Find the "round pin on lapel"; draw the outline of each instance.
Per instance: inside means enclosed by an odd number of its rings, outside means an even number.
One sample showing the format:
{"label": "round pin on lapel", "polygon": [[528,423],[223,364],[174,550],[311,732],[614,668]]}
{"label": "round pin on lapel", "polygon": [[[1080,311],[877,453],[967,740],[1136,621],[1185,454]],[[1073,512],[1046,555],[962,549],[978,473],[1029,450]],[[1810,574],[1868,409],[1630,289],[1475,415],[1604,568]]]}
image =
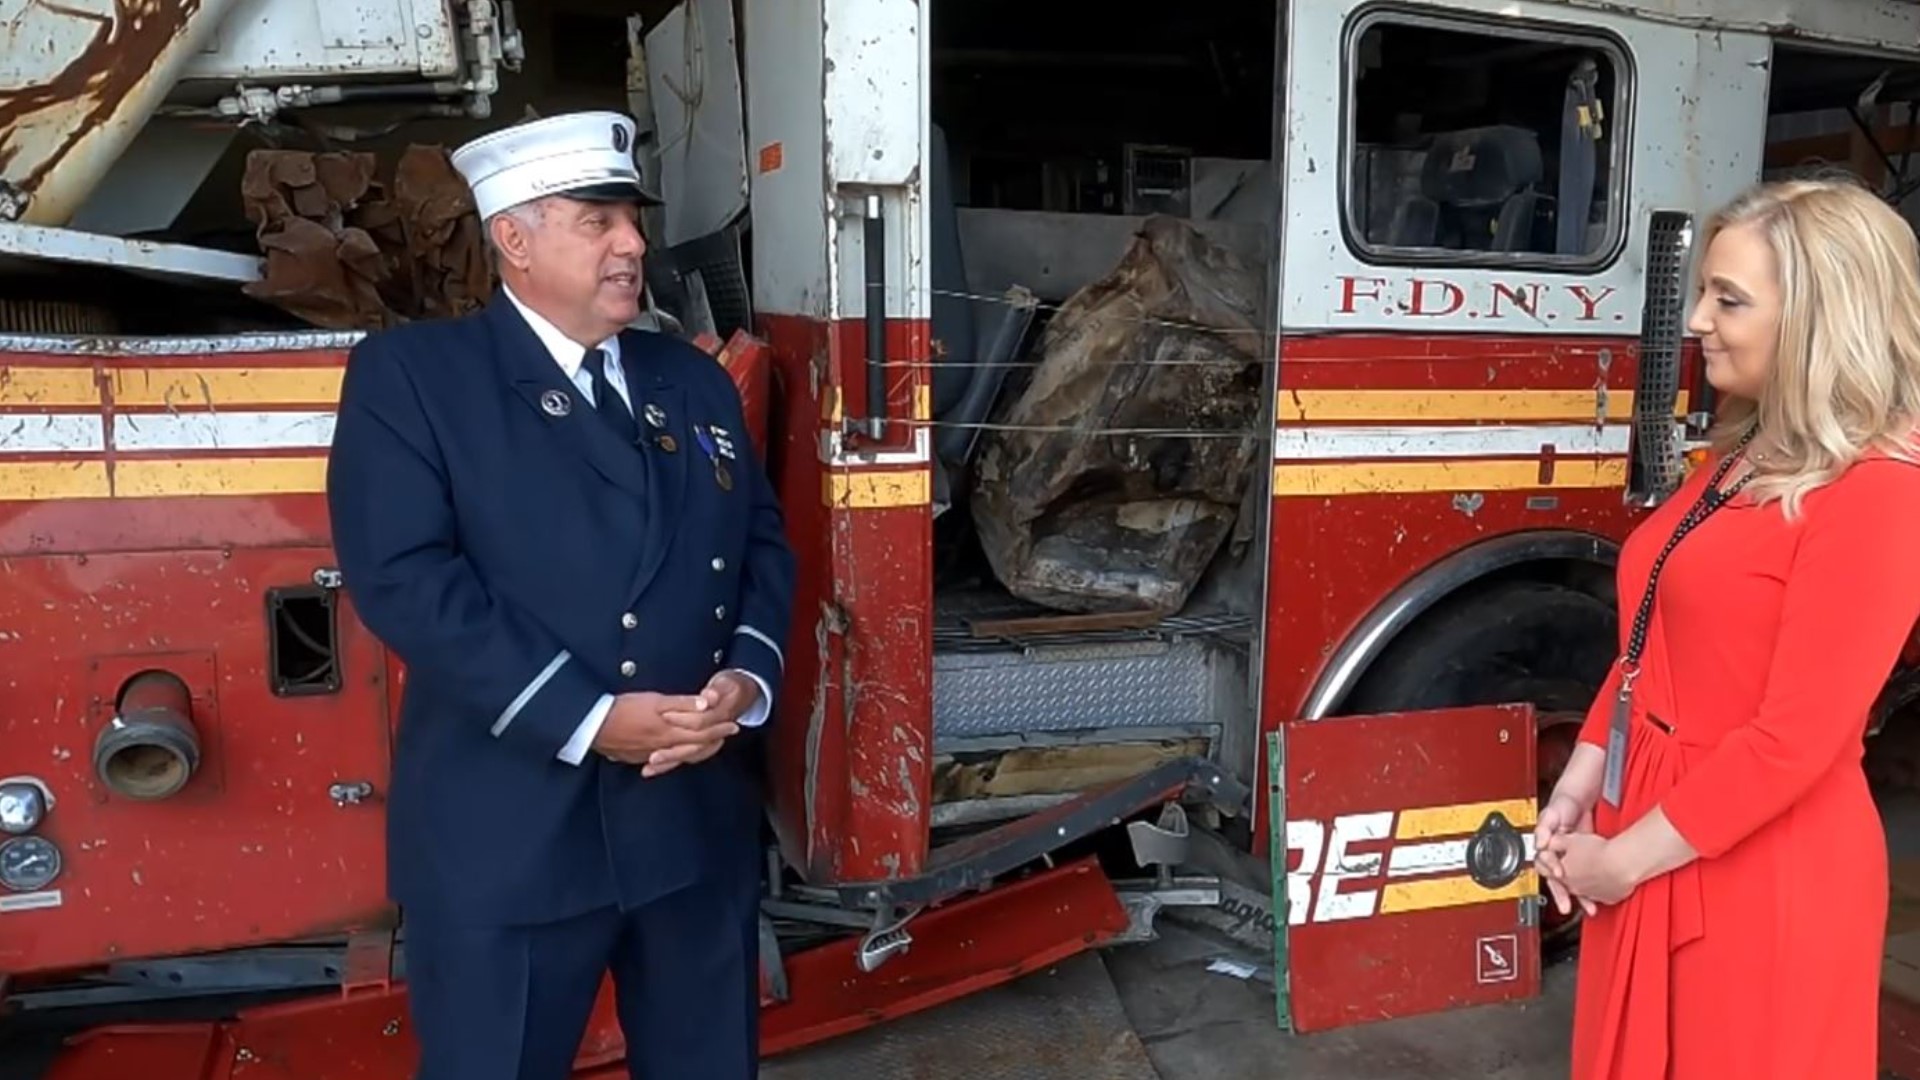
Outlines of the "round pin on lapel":
{"label": "round pin on lapel", "polygon": [[555,417],[563,417],[569,414],[571,409],[571,402],[567,395],[557,390],[546,390],[541,397],[541,407],[547,415]]}
{"label": "round pin on lapel", "polygon": [[665,433],[658,434],[654,441],[659,448],[665,452],[670,454],[677,451],[677,442],[671,434]]}

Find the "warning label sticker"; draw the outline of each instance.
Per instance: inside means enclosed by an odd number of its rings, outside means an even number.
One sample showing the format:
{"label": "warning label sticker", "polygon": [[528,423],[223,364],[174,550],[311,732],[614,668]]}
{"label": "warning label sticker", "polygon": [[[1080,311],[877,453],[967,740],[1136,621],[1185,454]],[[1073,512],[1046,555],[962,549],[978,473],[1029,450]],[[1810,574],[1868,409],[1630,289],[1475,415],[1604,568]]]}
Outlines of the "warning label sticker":
{"label": "warning label sticker", "polygon": [[8,914],[59,907],[63,902],[63,893],[57,889],[37,892],[11,895],[0,895],[0,914]]}
{"label": "warning label sticker", "polygon": [[1476,955],[1477,983],[1484,985],[1512,981],[1518,979],[1518,941],[1514,934],[1480,937],[1476,943]]}

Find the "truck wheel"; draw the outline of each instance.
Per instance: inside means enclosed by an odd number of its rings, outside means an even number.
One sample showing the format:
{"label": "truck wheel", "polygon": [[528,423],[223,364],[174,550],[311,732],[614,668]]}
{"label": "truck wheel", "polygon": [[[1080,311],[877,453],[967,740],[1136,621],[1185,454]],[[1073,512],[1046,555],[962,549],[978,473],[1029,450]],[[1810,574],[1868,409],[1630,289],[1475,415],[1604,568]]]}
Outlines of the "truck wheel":
{"label": "truck wheel", "polygon": [[[1357,715],[1519,702],[1532,704],[1536,711],[1536,764],[1538,799],[1544,804],[1568,762],[1587,710],[1606,676],[1616,652],[1617,616],[1608,603],[1567,586],[1519,580],[1499,584],[1442,604],[1388,646],[1340,712]],[[1543,958],[1553,962],[1570,954],[1578,941],[1579,908],[1564,917],[1554,908],[1543,885],[1540,915]]]}

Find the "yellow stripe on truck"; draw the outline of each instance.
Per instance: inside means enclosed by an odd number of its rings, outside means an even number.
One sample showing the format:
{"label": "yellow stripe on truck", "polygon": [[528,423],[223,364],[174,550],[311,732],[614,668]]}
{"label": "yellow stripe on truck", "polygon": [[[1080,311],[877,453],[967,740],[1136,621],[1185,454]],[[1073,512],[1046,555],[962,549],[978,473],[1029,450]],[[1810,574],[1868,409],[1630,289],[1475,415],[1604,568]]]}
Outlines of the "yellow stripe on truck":
{"label": "yellow stripe on truck", "polygon": [[1378,914],[1385,915],[1466,906],[1496,901],[1533,896],[1538,892],[1537,876],[1531,868],[1527,868],[1509,884],[1497,889],[1488,889],[1474,882],[1469,875],[1461,875],[1407,882],[1388,883],[1382,891]]}
{"label": "yellow stripe on truck", "polygon": [[118,461],[114,473],[114,495],[124,498],[157,498],[161,497],[314,494],[325,492],[327,458],[323,456],[304,457],[174,459]]}
{"label": "yellow stripe on truck", "polygon": [[168,407],[185,410],[255,406],[309,405],[332,409],[337,403],[344,374],[342,367],[164,367],[0,366],[0,407],[95,409],[103,407],[102,380],[110,390],[113,402],[119,406]]}
{"label": "yellow stripe on truck", "polygon": [[828,471],[822,475],[822,497],[825,505],[835,508],[858,509],[877,509],[931,505],[931,473],[923,467],[897,470],[845,471]]}
{"label": "yellow stripe on truck", "polygon": [[116,405],[173,407],[178,409],[221,408],[256,405],[318,405],[332,408],[337,402],[345,370],[339,367],[265,368],[168,368],[116,369],[108,372]]}
{"label": "yellow stripe on truck", "polygon": [[110,473],[105,461],[0,462],[0,502],[96,498],[134,499],[197,496],[248,496],[317,494],[325,492],[326,456],[243,458],[209,457],[119,460]]}
{"label": "yellow stripe on truck", "polygon": [[[1343,390],[1307,390],[1281,389],[1276,397],[1276,423],[1384,421],[1538,421],[1559,420],[1594,421],[1601,413],[1601,396],[1595,389],[1561,390],[1416,390],[1394,389]],[[1607,390],[1604,407],[1608,420],[1620,421],[1631,419],[1634,394],[1631,390]],[[1675,416],[1684,416],[1688,407],[1688,392],[1680,391],[1676,400]]]}
{"label": "yellow stripe on truck", "polygon": [[93,368],[52,368],[0,365],[0,407],[55,408],[97,408],[101,402],[100,388]]}
{"label": "yellow stripe on truck", "polygon": [[[1465,874],[1411,881],[1391,882],[1382,889],[1378,913],[1383,915],[1471,905],[1534,895],[1539,886],[1533,869],[1526,867],[1514,881],[1498,889],[1487,889]],[[1531,831],[1537,819],[1533,800],[1511,799],[1476,803],[1416,808],[1401,811],[1396,818],[1394,837],[1400,842],[1469,835],[1478,830],[1492,813],[1501,814],[1511,826],[1524,833]]]}
{"label": "yellow stripe on truck", "polygon": [[1396,840],[1417,840],[1470,834],[1478,830],[1492,813],[1500,813],[1510,825],[1520,830],[1531,830],[1535,823],[1535,808],[1532,800],[1514,799],[1479,803],[1401,810],[1396,823],[1395,836]]}
{"label": "yellow stripe on truck", "polygon": [[1284,497],[1548,489],[1606,488],[1625,485],[1629,463],[1617,459],[1562,459],[1552,463],[1548,480],[1541,480],[1542,463],[1530,460],[1484,460],[1462,459],[1439,461],[1281,463],[1274,468],[1273,496]]}
{"label": "yellow stripe on truck", "polygon": [[31,462],[0,462],[0,502],[96,498],[106,497],[111,493],[105,463],[99,460]]}

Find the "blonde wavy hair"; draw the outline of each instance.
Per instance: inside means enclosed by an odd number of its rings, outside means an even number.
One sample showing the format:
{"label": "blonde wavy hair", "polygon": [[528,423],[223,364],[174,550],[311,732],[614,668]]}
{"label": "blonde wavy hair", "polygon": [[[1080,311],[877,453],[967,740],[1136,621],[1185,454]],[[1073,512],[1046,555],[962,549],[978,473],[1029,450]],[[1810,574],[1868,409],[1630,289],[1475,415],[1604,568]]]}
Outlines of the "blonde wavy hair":
{"label": "blonde wavy hair", "polygon": [[1749,491],[1758,503],[1779,501],[1787,518],[1796,517],[1806,494],[1835,478],[1871,448],[1909,459],[1916,455],[1915,426],[1920,420],[1920,245],[1912,228],[1883,200],[1846,177],[1767,182],[1742,194],[1707,221],[1701,252],[1726,227],[1751,226],[1766,239],[1775,257],[1783,299],[1775,361],[1759,401],[1727,398],[1711,441],[1724,454],[1757,427],[1764,435],[1765,454],[1755,459]]}

